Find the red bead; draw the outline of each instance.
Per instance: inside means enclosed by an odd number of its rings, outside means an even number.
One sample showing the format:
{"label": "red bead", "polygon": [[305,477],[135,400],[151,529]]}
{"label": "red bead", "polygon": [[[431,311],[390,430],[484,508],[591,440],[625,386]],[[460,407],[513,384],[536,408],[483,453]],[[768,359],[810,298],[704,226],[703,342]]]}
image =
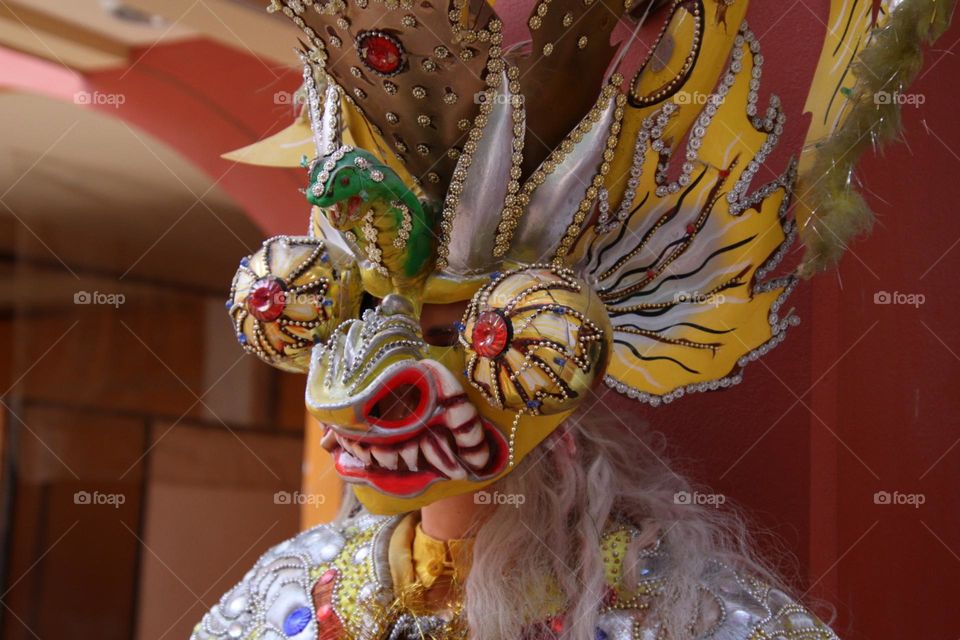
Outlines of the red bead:
{"label": "red bead", "polygon": [[728,169],[724,169],[719,171],[719,176],[721,179],[725,179],[729,176],[730,172],[730,170]]}
{"label": "red bead", "polygon": [[686,230],[687,234],[689,235],[693,235],[696,230],[696,226],[692,223],[687,225]]}
{"label": "red bead", "polygon": [[605,599],[606,603],[610,605],[615,605],[618,599],[618,595],[616,590],[610,587],[607,591]]}
{"label": "red bead", "polygon": [[550,620],[549,625],[551,629],[555,634],[559,634],[563,632],[565,624],[564,617],[562,616],[556,616]]}
{"label": "red bead", "polygon": [[379,32],[374,32],[361,35],[358,41],[358,48],[361,58],[367,66],[376,72],[385,75],[392,75],[399,71],[403,63],[403,50],[399,41],[392,37]]}
{"label": "red bead", "polygon": [[326,603],[316,608],[316,616],[318,621],[322,621],[330,617],[333,612],[333,608],[331,604]]}
{"label": "red bead", "polygon": [[651,280],[655,278],[657,274],[656,270],[652,269],[649,269],[646,274],[648,280]]}
{"label": "red bead", "polygon": [[281,281],[272,277],[267,277],[259,280],[254,283],[245,301],[245,306],[249,313],[262,322],[270,322],[276,320],[284,311],[286,304],[286,291]]}
{"label": "red bead", "polygon": [[495,358],[502,354],[508,345],[511,331],[506,318],[496,311],[490,310],[480,313],[474,325],[472,333],[472,348],[479,356],[487,358]]}

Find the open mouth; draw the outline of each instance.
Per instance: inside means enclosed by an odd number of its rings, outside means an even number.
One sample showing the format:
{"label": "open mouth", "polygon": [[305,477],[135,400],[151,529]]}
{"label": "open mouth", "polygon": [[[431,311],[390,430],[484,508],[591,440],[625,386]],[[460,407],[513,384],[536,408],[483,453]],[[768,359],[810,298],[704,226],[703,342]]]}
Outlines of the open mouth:
{"label": "open mouth", "polygon": [[508,457],[508,444],[500,431],[476,415],[460,427],[428,426],[400,441],[388,442],[344,435],[325,424],[321,445],[333,455],[337,472],[348,482],[368,484],[385,493],[400,496],[415,496],[434,482],[447,479],[480,481],[496,475],[505,467]]}
{"label": "open mouth", "polygon": [[335,225],[351,224],[360,219],[360,213],[364,200],[358,194],[350,197],[345,201],[340,201],[334,204],[331,208],[333,212],[334,222]]}

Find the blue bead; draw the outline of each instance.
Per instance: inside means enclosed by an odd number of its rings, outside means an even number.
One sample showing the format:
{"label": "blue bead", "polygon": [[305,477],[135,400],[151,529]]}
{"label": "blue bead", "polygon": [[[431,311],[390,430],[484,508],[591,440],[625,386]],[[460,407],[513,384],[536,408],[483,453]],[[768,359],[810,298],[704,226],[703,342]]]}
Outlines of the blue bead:
{"label": "blue bead", "polygon": [[247,338],[245,334],[241,333],[237,335],[237,339],[240,344],[246,344],[247,342]]}
{"label": "blue bead", "polygon": [[464,323],[458,321],[454,323],[454,326],[457,330],[462,332],[465,328],[465,327]]}
{"label": "blue bead", "polygon": [[325,263],[329,261],[329,256],[327,253],[323,253],[320,257],[321,262]]}
{"label": "blue bead", "polygon": [[529,408],[534,409],[538,408],[540,406],[541,402],[538,400],[530,400],[526,403]]}
{"label": "blue bead", "polygon": [[555,356],[554,361],[557,365],[562,366],[566,363],[566,359],[561,357],[556,357]]}
{"label": "blue bead", "polygon": [[500,271],[495,271],[489,275],[491,280],[495,280],[501,276],[502,275]]}
{"label": "blue bead", "polygon": [[240,265],[244,267],[248,267],[250,262],[250,260],[249,256],[246,256],[240,259]]}
{"label": "blue bead", "polygon": [[231,310],[233,305],[233,301],[231,300],[227,300],[225,304],[225,308],[228,310]]}
{"label": "blue bead", "polygon": [[312,615],[310,608],[305,606],[292,610],[286,617],[283,623],[283,631],[288,636],[295,636],[304,630],[310,622]]}
{"label": "blue bead", "polygon": [[601,628],[597,627],[595,630],[595,640],[607,640],[608,634]]}

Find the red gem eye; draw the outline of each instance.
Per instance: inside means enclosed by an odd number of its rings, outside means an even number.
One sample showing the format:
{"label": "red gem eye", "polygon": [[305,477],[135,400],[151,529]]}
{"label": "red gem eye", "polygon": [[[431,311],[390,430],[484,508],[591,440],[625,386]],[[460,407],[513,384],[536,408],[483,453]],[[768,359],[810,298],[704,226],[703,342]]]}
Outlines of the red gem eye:
{"label": "red gem eye", "polygon": [[349,177],[342,177],[340,180],[340,184],[343,186],[349,186],[350,182],[350,181]]}
{"label": "red gem eye", "polygon": [[370,70],[382,76],[392,76],[401,71],[405,62],[404,50],[399,40],[388,34],[378,31],[361,33],[356,42],[357,49],[361,60]]}
{"label": "red gem eye", "polygon": [[495,358],[501,355],[506,349],[511,338],[511,329],[507,319],[500,312],[489,310],[479,314],[473,328],[472,335],[472,348],[479,356],[487,358]]}
{"label": "red gem eye", "polygon": [[266,277],[259,280],[254,283],[248,296],[245,301],[246,310],[257,319],[263,322],[270,322],[276,320],[284,311],[286,304],[286,291],[281,281],[272,277]]}

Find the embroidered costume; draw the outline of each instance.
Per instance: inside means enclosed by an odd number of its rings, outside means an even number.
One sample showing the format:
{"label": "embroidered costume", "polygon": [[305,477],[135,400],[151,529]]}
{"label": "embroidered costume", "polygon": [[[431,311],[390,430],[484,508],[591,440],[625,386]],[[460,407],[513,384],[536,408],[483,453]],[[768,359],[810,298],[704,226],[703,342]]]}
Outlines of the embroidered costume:
{"label": "embroidered costume", "polygon": [[[435,635],[453,622],[449,614],[410,614],[395,596],[399,591],[395,575],[397,530],[408,516],[380,517],[363,515],[342,526],[320,525],[268,551],[236,587],[227,593],[195,629],[194,639],[262,638],[268,640],[291,638],[388,638],[392,640],[466,636]],[[799,638],[805,640],[832,640],[837,637],[819,620],[780,591],[718,564],[703,579],[703,608],[700,620],[691,620],[700,637],[727,638]],[[603,538],[603,555],[608,584],[603,597],[596,639],[651,640],[661,637],[659,627],[644,615],[661,591],[658,567],[663,552],[654,547],[643,552],[638,585],[629,591],[622,586],[622,559],[629,541],[640,532],[627,525],[609,527]],[[561,607],[548,607],[527,633],[535,634],[538,626],[546,633],[558,631],[564,624]]]}
{"label": "embroidered costume", "polygon": [[[787,302],[797,272],[779,267],[799,229],[810,247],[802,269],[809,272],[830,264],[853,232],[864,227],[862,207],[834,206],[854,199],[848,167],[835,153],[835,137],[894,118],[895,110],[865,106],[877,79],[865,79],[861,63],[873,46],[896,40],[904,56],[944,30],[949,2],[886,2],[875,16],[869,3],[832,2],[828,31],[806,110],[813,115],[804,150],[773,172],[762,168],[780,142],[788,117],[774,94],[764,105],[758,97],[764,62],[759,40],[746,22],[746,0],[538,0],[528,20],[532,40],[523,46],[505,47],[502,24],[486,0],[272,0],[271,7],[301,28],[304,71],[303,114],[290,130],[246,150],[250,157],[302,154],[311,209],[308,235],[273,237],[240,264],[227,305],[239,343],[274,367],[307,374],[306,407],[322,427],[338,472],[367,510],[342,524],[319,526],[271,549],[198,625],[193,637],[250,639],[468,638],[457,600],[447,600],[470,571],[470,541],[434,541],[416,527],[416,510],[435,501],[479,490],[503,478],[554,432],[599,383],[653,407],[742,382],[742,369],[784,340],[798,320]],[[779,590],[717,562],[702,577],[703,601],[697,619],[688,621],[698,638],[833,638],[831,630]],[[637,581],[628,579],[622,563],[639,523],[609,522],[602,537],[607,590],[599,596],[597,639],[662,638],[667,631],[645,613],[662,593],[660,566],[669,551],[653,543],[643,549]],[[620,75],[636,30],[610,45],[615,26],[637,27],[647,18],[664,23],[650,54],[632,78]],[[537,637],[563,630],[564,605],[544,577],[542,608],[516,636]],[[467,304],[445,344],[422,335],[420,316],[427,305]],[[829,189],[790,210],[797,178],[813,182],[829,172]],[[883,75],[899,85],[911,79],[909,70]],[[408,403],[401,415],[387,407],[400,397]],[[833,177],[837,165],[847,167],[844,182]],[[290,142],[305,137],[310,149]]]}

